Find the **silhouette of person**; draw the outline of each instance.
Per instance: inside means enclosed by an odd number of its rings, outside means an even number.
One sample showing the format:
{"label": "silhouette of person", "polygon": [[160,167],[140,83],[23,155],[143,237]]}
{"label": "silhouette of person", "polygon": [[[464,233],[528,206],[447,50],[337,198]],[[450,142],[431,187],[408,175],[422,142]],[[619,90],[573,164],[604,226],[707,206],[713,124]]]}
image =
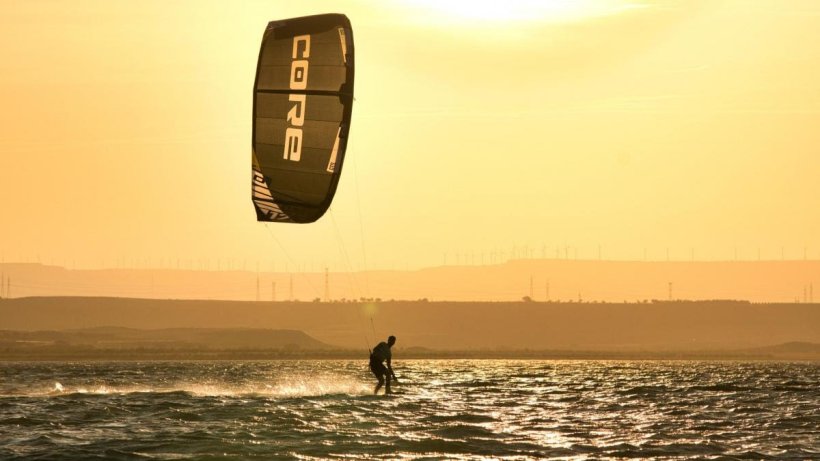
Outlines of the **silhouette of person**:
{"label": "silhouette of person", "polygon": [[378,382],[374,390],[374,396],[379,390],[384,384],[385,388],[385,395],[392,393],[391,388],[391,379],[398,381],[392,368],[391,362],[392,356],[391,351],[391,347],[395,344],[396,340],[395,336],[390,335],[386,343],[381,341],[372,351],[370,357],[370,368],[372,372],[378,380]]}

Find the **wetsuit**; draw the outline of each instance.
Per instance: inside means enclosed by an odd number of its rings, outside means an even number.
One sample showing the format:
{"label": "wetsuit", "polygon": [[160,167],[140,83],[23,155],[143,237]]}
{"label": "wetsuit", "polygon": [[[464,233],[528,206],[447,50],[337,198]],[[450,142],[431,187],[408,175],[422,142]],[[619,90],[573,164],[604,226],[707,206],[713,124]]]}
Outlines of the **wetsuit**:
{"label": "wetsuit", "polygon": [[392,358],[390,346],[384,342],[380,342],[373,350],[370,356],[370,369],[379,381],[376,388],[375,392],[378,392],[379,388],[386,383],[386,392],[390,392],[391,375],[392,371],[384,364],[385,360],[389,364]]}

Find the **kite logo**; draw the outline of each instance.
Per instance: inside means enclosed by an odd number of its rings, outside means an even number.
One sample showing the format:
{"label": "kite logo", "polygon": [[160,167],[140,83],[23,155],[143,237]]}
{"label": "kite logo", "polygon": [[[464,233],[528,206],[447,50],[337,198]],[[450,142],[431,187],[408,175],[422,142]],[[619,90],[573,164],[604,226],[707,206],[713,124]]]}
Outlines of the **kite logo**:
{"label": "kite logo", "polygon": [[[289,101],[294,103],[287,115],[288,126],[285,133],[284,158],[296,162],[300,161],[302,148],[303,127],[305,114],[306,94],[289,94]],[[306,90],[309,64],[308,59],[310,55],[310,35],[301,35],[293,37],[292,57],[289,86],[291,90]]]}

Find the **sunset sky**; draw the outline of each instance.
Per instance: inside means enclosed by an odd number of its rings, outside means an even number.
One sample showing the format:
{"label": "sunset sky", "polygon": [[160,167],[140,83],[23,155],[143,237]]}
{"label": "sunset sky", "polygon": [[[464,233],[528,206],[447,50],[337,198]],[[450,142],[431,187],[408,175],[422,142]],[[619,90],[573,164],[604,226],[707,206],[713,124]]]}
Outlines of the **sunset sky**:
{"label": "sunset sky", "polygon": [[[174,266],[179,259],[215,269],[218,263],[281,270],[287,268],[412,268],[490,258],[492,251],[555,257],[556,250],[587,258],[624,259],[682,259],[758,259],[820,259],[820,3],[814,0],[698,1],[555,0],[458,1],[430,0],[362,1],[0,1],[0,255],[4,262],[37,261],[77,267]],[[352,23],[356,50],[356,81],[350,144],[332,211],[315,224],[257,224],[250,197],[252,89],[261,36],[269,20],[329,12],[345,13]]]}

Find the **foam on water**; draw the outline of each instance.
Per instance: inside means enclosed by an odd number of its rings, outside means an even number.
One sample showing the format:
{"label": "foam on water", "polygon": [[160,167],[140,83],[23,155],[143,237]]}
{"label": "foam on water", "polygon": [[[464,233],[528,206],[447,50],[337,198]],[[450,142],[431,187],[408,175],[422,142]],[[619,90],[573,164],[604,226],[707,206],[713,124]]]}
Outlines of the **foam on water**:
{"label": "foam on water", "polygon": [[322,373],[316,375],[298,374],[279,376],[270,381],[248,382],[237,384],[222,382],[196,382],[182,381],[171,384],[159,383],[155,385],[145,384],[82,383],[63,384],[57,380],[51,387],[44,385],[36,385],[29,388],[7,390],[0,395],[9,395],[34,397],[53,396],[63,396],[75,394],[104,395],[124,395],[136,393],[164,393],[183,392],[197,396],[222,397],[263,396],[277,398],[311,397],[329,395],[369,395],[372,391],[372,387],[361,380],[343,374]]}
{"label": "foam on water", "polygon": [[329,395],[339,394],[354,395],[364,395],[372,393],[372,388],[361,381],[348,376],[327,374],[323,374],[315,377],[295,376],[286,377],[273,385],[266,385],[266,394],[281,397],[299,397]]}
{"label": "foam on water", "polygon": [[64,385],[57,380],[52,387],[42,386],[34,386],[29,389],[16,389],[5,395],[28,396],[32,397],[53,396],[62,396],[76,394],[108,395],[113,394],[122,394],[156,392],[153,388],[144,385],[126,386],[112,386],[104,383],[86,384]]}
{"label": "foam on water", "polygon": [[291,398],[343,394],[350,395],[362,395],[371,392],[371,388],[360,380],[353,379],[349,376],[328,374],[323,374],[318,376],[298,375],[292,375],[277,377],[273,382],[256,382],[239,385],[232,385],[224,383],[178,383],[173,390],[187,392],[197,396],[259,396]]}

